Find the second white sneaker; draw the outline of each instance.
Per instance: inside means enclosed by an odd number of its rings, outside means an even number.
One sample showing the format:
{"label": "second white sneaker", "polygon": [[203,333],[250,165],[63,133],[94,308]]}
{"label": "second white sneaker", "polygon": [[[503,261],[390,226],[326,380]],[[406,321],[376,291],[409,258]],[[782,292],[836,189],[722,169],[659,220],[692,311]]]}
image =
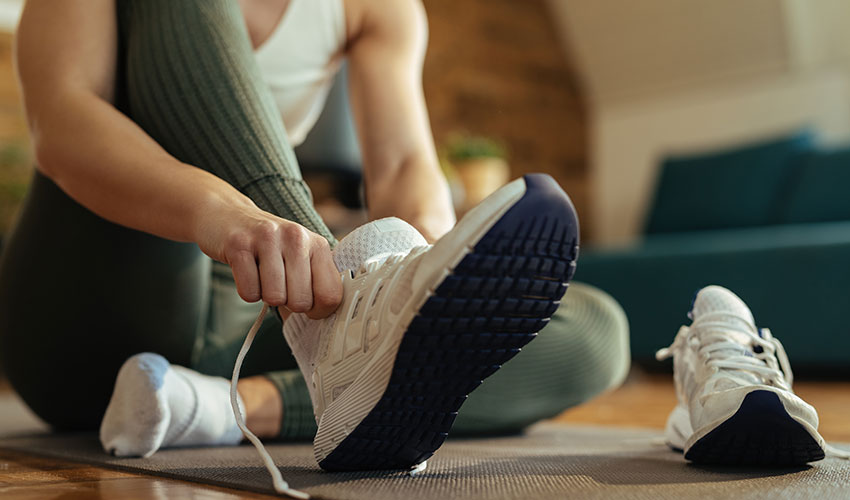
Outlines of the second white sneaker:
{"label": "second white sneaker", "polygon": [[790,363],[781,344],[767,329],[756,328],[750,309],[731,291],[719,286],[708,286],[698,292],[689,316],[693,320],[691,326],[682,326],[671,347],[659,350],[656,356],[660,360],[673,356],[674,376],[678,404],[668,419],[665,436],[670,446],[684,452],[686,459],[703,464],[778,466],[803,464],[824,459],[826,444],[818,432],[818,415],[813,407],[793,393]]}

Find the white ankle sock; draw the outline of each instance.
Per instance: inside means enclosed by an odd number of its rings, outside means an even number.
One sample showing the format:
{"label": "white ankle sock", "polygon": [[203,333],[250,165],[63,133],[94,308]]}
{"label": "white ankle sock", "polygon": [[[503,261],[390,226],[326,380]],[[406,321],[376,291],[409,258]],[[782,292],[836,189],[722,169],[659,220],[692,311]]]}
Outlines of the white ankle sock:
{"label": "white ankle sock", "polygon": [[207,376],[183,367],[170,365],[162,356],[151,353],[142,353],[129,358],[119,371],[114,391],[100,428],[100,439],[104,450],[116,456],[150,456],[161,447],[238,444],[243,439],[229,403],[230,381],[224,378]]}

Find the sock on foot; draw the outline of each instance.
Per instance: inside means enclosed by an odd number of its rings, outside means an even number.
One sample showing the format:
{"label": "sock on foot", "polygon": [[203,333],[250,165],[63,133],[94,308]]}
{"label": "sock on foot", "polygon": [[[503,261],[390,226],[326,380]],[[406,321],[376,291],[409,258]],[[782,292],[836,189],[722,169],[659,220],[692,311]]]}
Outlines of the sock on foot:
{"label": "sock on foot", "polygon": [[160,448],[169,447],[211,445],[233,445],[241,442],[242,434],[237,426],[229,401],[230,380],[204,375],[183,367],[170,365],[166,359],[154,353],[142,353],[129,358],[119,371],[114,391],[100,428],[100,439],[104,450],[116,456],[135,456],[148,457]]}

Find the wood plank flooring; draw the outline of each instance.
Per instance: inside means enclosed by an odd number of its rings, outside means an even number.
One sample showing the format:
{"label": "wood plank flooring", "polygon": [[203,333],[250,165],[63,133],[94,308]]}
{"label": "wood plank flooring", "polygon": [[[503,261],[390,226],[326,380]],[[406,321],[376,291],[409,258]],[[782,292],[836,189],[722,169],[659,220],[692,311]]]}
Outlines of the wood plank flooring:
{"label": "wood plank flooring", "polygon": [[[615,391],[601,396],[587,404],[568,410],[556,418],[557,421],[603,425],[644,427],[649,428],[663,428],[670,410],[675,406],[676,400],[671,377],[667,375],[649,375],[633,372],[626,384]],[[797,394],[817,409],[820,420],[819,429],[825,440],[850,443],[850,381],[804,381],[796,381],[793,388]]]}

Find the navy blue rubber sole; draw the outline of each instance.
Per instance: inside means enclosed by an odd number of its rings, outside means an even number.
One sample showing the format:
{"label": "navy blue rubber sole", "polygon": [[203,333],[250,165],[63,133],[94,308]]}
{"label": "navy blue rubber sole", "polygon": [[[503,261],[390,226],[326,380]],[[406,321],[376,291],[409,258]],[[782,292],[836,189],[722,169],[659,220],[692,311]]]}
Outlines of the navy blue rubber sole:
{"label": "navy blue rubber sole", "polygon": [[747,395],[736,413],[729,419],[695,443],[685,454],[685,458],[699,464],[724,465],[779,466],[788,466],[801,465],[824,458],[824,451],[802,425],[789,416],[775,392],[763,391],[754,391]]}
{"label": "navy blue rubber sole", "polygon": [[353,431],[318,465],[324,469],[333,471],[354,470],[406,469],[428,459],[444,442],[461,406],[469,394],[537,335],[557,309],[575,270],[579,239],[578,220],[571,202],[554,180],[546,174],[525,175],[526,192],[491,228],[437,288],[410,323],[401,343],[388,386],[378,403]]}

